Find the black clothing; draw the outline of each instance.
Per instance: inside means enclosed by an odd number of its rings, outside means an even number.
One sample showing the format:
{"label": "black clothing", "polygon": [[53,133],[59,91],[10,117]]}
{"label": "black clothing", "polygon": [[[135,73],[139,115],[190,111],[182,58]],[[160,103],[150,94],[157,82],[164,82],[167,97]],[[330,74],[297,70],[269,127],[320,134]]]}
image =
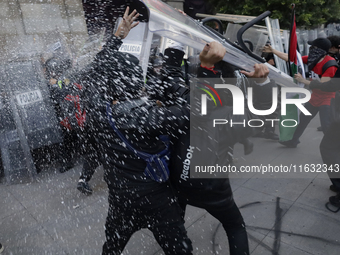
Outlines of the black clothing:
{"label": "black clothing", "polygon": [[[339,192],[340,188],[340,174],[339,170],[340,166],[340,123],[333,122],[328,129],[323,138],[320,144],[320,151],[323,161],[327,166],[329,170],[327,172],[329,176],[332,183]],[[331,166],[333,166],[333,170],[331,170]]]}
{"label": "black clothing", "polygon": [[217,203],[209,205],[207,203],[208,198],[202,201],[195,199],[191,199],[182,203],[179,201],[181,207],[184,212],[185,210],[186,204],[205,209],[209,213],[219,221],[220,221],[223,227],[227,234],[229,244],[230,254],[233,255],[244,255],[249,254],[249,244],[244,240],[247,240],[247,234],[245,224],[242,216],[235,202],[233,203]]}
{"label": "black clothing", "polygon": [[83,155],[84,161],[82,169],[80,178],[78,179],[85,180],[85,182],[89,182],[94,174],[96,169],[100,164],[100,158],[98,154],[98,147],[96,143],[95,138],[88,134],[84,131],[84,132],[81,137],[81,142],[83,150],[84,148]]}
{"label": "black clothing", "polygon": [[[138,150],[152,154],[162,151],[165,147],[164,143],[159,139],[159,135],[176,133],[181,128],[188,124],[189,110],[186,106],[188,102],[185,98],[187,93],[182,93],[183,98],[175,98],[167,101],[173,105],[166,107],[158,107],[154,101],[140,97],[143,83],[140,67],[133,61],[133,57],[117,52],[122,41],[113,36],[80,78],[80,84],[85,87],[85,94],[82,98],[87,99],[88,114],[87,127],[94,136],[100,153],[100,159],[105,171],[105,177],[109,190],[109,210],[106,225],[106,242],[103,247],[103,254],[120,254],[132,234],[140,228],[147,227],[153,232],[157,240],[167,255],[180,254],[192,254],[192,244],[188,238],[181,218],[171,190],[167,183],[158,183],[146,177],[144,173],[146,165],[145,161],[139,158],[125,146],[109,124],[106,108],[111,107],[117,128],[133,145]],[[113,104],[113,100],[119,99],[118,104]],[[164,92],[171,91],[171,85]]]}
{"label": "black clothing", "polygon": [[[255,109],[260,110],[266,110],[271,108],[272,106],[273,100],[273,88],[278,88],[275,82],[271,82],[263,85],[259,85],[254,83],[251,84],[253,89],[253,104]],[[276,106],[276,108],[276,109],[272,114],[264,116],[259,116],[259,120],[260,119],[264,121],[264,133],[274,133],[275,129],[275,125],[274,125],[269,121],[265,121],[265,119],[277,119],[278,117],[278,113],[281,107],[277,107],[280,105],[279,99]],[[256,128],[257,133],[258,132],[260,128]]]}
{"label": "black clothing", "polygon": [[318,112],[320,116],[320,120],[323,133],[325,133],[328,129],[331,124],[330,110],[330,106],[328,105],[322,105],[318,107],[313,106],[310,102],[308,102],[304,104],[304,106],[308,112],[309,111],[312,115],[306,115],[302,113],[300,113],[299,119],[299,123],[297,127],[291,140],[292,141],[296,143],[299,143],[299,139],[310,122],[316,115]]}
{"label": "black clothing", "polygon": [[[188,172],[189,168],[188,164],[183,163],[187,157],[187,153],[189,152],[194,154],[190,145],[190,139],[189,130],[184,129],[178,140],[179,141],[174,141],[173,154],[170,161],[171,173],[171,178],[175,186],[180,190],[185,187],[195,190],[191,192],[199,197],[203,194],[207,195],[204,190],[207,187],[209,187],[209,192],[217,192],[216,196],[224,200],[227,199],[232,199],[231,190],[228,179],[204,179],[204,183],[199,179],[186,178],[191,176],[187,173],[185,178],[183,172]],[[207,133],[214,134],[216,130],[219,133],[223,133],[220,138],[229,145],[232,146],[236,143],[243,140],[243,138],[249,137],[252,133],[252,128],[228,128],[228,125],[223,125],[222,129],[213,128]],[[220,78],[220,73],[214,73],[213,71],[200,67],[199,68],[197,77]],[[223,106],[215,109],[214,111],[222,112],[227,117],[235,118],[235,116],[232,117],[232,106]],[[221,155],[228,150],[228,146],[224,146],[224,148],[219,148],[221,152],[220,155]],[[199,116],[192,119],[193,115],[191,115],[191,122],[195,121],[199,123],[200,119]],[[204,149],[209,144],[203,144],[207,141],[202,140],[202,146],[196,146]],[[227,158],[223,157],[221,160],[226,161],[222,165],[227,165],[230,163]],[[213,113],[210,113],[212,119],[214,118]],[[223,141],[219,140],[221,145]]]}
{"label": "black clothing", "polygon": [[327,38],[318,38],[312,41],[308,41],[308,44],[312,46],[312,50],[314,48],[318,48],[323,50],[327,53],[329,49],[330,49],[332,45],[331,41]]}
{"label": "black clothing", "polygon": [[312,80],[309,86],[310,89],[319,89],[326,92],[335,92],[339,90],[340,90],[340,80],[338,79],[334,79],[334,78],[330,80],[330,81],[322,83],[316,80]]}
{"label": "black clothing", "polygon": [[308,70],[312,70],[315,66],[321,59],[327,55],[328,50],[326,50],[319,48],[310,48],[310,50],[308,56],[308,60],[307,64],[308,66]]}
{"label": "black clothing", "polygon": [[327,55],[329,49],[331,48],[332,44],[330,40],[326,38],[318,38],[313,41],[308,41],[308,45],[309,43],[311,46],[309,49],[308,60],[308,64],[307,62],[308,68],[308,70],[312,70],[315,66],[320,60],[322,58],[326,55]]}
{"label": "black clothing", "polygon": [[[320,152],[324,163],[327,164],[328,170],[333,164],[333,168],[336,168],[337,164],[340,165],[340,123],[332,122],[330,125],[323,138],[320,145]],[[335,92],[340,90],[340,83],[339,79],[332,79],[327,82],[321,83],[317,81],[312,81],[310,85],[310,89],[319,89],[323,91],[330,92]],[[340,173],[333,171],[327,171],[331,181],[338,191],[340,189]]]}
{"label": "black clothing", "polygon": [[79,151],[79,140],[77,134],[74,130],[70,130],[64,127],[61,123],[64,117],[64,113],[61,106],[64,99],[67,95],[69,91],[63,81],[59,81],[55,84],[48,84],[50,92],[51,101],[55,109],[56,115],[62,131],[63,139],[62,143],[58,144],[57,149],[58,154],[57,158],[61,165],[60,172],[64,172],[70,169],[74,166],[74,157]]}
{"label": "black clothing", "polygon": [[173,194],[167,183],[158,183],[154,181],[134,183],[129,179],[118,175],[108,183],[109,191],[109,210],[105,225],[105,229],[107,239],[103,247],[103,255],[120,255],[133,233],[143,228],[147,228],[153,232],[155,238],[162,248],[165,254],[191,254],[191,241],[182,235],[187,232],[184,227],[184,221],[179,218],[180,212],[180,208],[173,198]]}
{"label": "black clothing", "polygon": [[[340,62],[339,57],[340,59],[340,54],[338,53],[332,53],[328,52],[328,55],[335,59],[336,63],[337,63],[338,67],[340,66]],[[340,68],[339,68],[338,68],[334,76],[332,77],[335,78],[340,78]]]}
{"label": "black clothing", "polygon": [[[193,134],[189,134],[190,130],[184,129],[177,140],[174,140],[172,155],[170,161],[170,175],[171,181],[176,190],[180,205],[184,211],[187,204],[206,209],[209,213],[221,222],[228,236],[230,253],[232,255],[240,255],[249,254],[248,240],[243,218],[233,199],[231,186],[228,178],[214,178],[206,179],[190,178],[190,162],[196,153],[199,158],[199,151],[193,146],[191,146],[190,139]],[[230,144],[223,148],[219,148],[214,152],[219,151],[222,158],[218,165],[228,165],[231,163],[227,157],[228,151],[228,147],[232,147],[235,143],[251,135],[251,130],[231,130],[213,128],[207,132],[214,135],[214,131],[218,130],[216,134],[220,134],[217,139],[224,144]],[[212,71],[199,67],[197,77],[220,78],[220,73],[215,73]],[[232,107],[228,106],[218,108],[227,116],[231,116]],[[196,148],[206,148],[214,145],[208,144],[206,140],[202,139],[202,144]],[[191,126],[194,122],[199,121],[199,116],[195,121],[191,115]],[[196,138],[195,140],[201,140]]]}
{"label": "black clothing", "polygon": [[186,14],[191,17],[195,19],[197,19],[196,15],[197,13],[208,14],[213,14],[214,11],[212,6],[208,3],[210,2],[206,0],[185,0],[183,3],[183,9]]}

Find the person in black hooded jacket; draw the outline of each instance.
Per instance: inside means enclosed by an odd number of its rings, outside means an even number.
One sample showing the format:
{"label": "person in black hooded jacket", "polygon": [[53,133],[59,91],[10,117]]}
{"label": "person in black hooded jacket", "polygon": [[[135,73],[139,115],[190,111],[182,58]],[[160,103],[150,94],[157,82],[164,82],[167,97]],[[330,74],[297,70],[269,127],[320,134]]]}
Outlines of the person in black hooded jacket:
{"label": "person in black hooded jacket", "polygon": [[[190,118],[191,124],[191,129],[184,130],[174,143],[170,163],[170,177],[178,196],[179,202],[183,210],[183,217],[187,204],[205,209],[213,216],[221,222],[227,234],[229,245],[230,254],[233,255],[249,254],[248,240],[244,220],[234,200],[229,180],[225,175],[224,178],[192,178],[191,175],[194,167],[192,162],[200,162],[200,157],[203,165],[206,158],[214,158],[214,166],[217,162],[220,166],[226,166],[231,164],[228,155],[228,147],[233,147],[235,143],[241,142],[246,138],[252,135],[252,130],[248,127],[243,128],[239,126],[235,128],[228,128],[228,125],[224,125],[218,128],[210,128],[205,125],[204,120],[199,114],[195,114],[195,104],[193,101],[200,98],[200,93],[195,96],[195,92],[191,98],[191,110],[193,114]],[[215,42],[206,45],[200,55],[201,65],[198,70],[197,76],[201,78],[213,78],[220,79],[221,73],[213,69],[217,59],[222,59],[225,53],[225,47]],[[259,83],[267,82],[268,68],[264,65],[255,65],[255,71],[251,73],[243,71],[240,72],[250,77],[260,78]],[[222,113],[227,118],[237,120],[240,118],[232,115],[233,106],[228,106],[220,107],[215,113]],[[196,132],[192,132],[197,126],[207,130],[201,132],[198,127]],[[211,112],[210,117],[214,119],[214,112]],[[219,141],[214,145],[214,139]],[[191,143],[196,140],[195,146]],[[207,83],[209,79],[204,79]],[[203,154],[209,154],[208,157]],[[222,93],[219,94],[223,97]]]}
{"label": "person in black hooded jacket", "polygon": [[[166,255],[181,254],[192,254],[192,244],[186,233],[183,220],[180,215],[180,209],[174,198],[173,192],[167,182],[157,182],[145,175],[146,162],[129,149],[113,129],[108,120],[114,121],[117,128],[133,146],[136,149],[147,153],[154,154],[163,151],[166,146],[158,135],[176,133],[178,129],[188,124],[189,108],[185,89],[181,94],[177,93],[173,100],[169,100],[172,104],[159,107],[154,100],[150,100],[143,96],[142,88],[144,84],[141,68],[138,64],[138,59],[132,55],[117,51],[122,43],[121,38],[125,38],[131,29],[139,23],[135,20],[139,17],[135,10],[130,15],[128,6],[122,20],[115,34],[97,55],[92,63],[76,78],[84,88],[82,97],[87,108],[87,122],[88,133],[94,137],[100,156],[100,160],[104,169],[104,178],[109,188],[109,205],[108,214],[105,226],[106,241],[103,247],[102,254],[121,254],[125,246],[134,232],[142,228],[149,228],[152,232]],[[172,88],[171,84],[164,90]],[[108,115],[110,110],[112,115]]]}

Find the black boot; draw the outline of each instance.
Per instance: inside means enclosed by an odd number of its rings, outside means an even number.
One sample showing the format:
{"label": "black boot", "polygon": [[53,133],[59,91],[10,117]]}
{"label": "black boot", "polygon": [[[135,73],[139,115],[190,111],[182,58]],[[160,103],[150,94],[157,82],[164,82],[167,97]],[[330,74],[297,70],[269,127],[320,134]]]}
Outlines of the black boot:
{"label": "black boot", "polygon": [[244,143],[243,141],[244,151],[244,155],[248,155],[252,153],[254,145],[253,142],[248,139],[245,139]]}
{"label": "black boot", "polygon": [[339,193],[335,196],[331,196],[329,199],[330,204],[340,209],[340,193]]}
{"label": "black boot", "polygon": [[85,179],[79,179],[77,186],[77,189],[82,193],[86,195],[91,195],[93,191],[88,183]]}
{"label": "black boot", "polygon": [[266,139],[277,140],[275,141],[279,140],[279,136],[273,132],[264,132],[263,135],[264,138]]}

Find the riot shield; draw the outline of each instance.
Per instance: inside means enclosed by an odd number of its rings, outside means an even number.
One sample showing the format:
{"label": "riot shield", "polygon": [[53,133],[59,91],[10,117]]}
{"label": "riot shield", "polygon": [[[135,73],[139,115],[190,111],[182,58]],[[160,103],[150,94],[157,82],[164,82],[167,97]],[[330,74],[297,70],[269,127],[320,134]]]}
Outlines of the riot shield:
{"label": "riot shield", "polygon": [[3,163],[4,171],[7,183],[16,183],[35,178],[36,171],[31,154],[31,150],[56,143],[62,142],[61,132],[52,106],[50,102],[50,96],[46,81],[43,76],[43,72],[39,60],[26,60],[28,61],[11,62],[1,66],[1,80],[0,84],[1,98],[1,107],[0,111],[1,125],[0,129],[1,151],[1,156]]}
{"label": "riot shield", "polygon": [[33,179],[36,172],[28,144],[23,131],[21,120],[18,114],[16,102],[11,90],[8,90],[9,85],[6,75],[6,70],[5,66],[0,66],[0,89],[1,93],[0,126],[0,145],[2,164],[7,183],[14,183],[22,181],[24,179]]}
{"label": "riot shield", "polygon": [[[225,46],[227,52],[223,60],[234,65],[235,65],[241,69],[249,70],[253,70],[253,65],[259,63],[259,61],[251,57],[246,53],[227,42],[223,37],[219,36],[215,33],[202,25],[200,22],[182,14],[164,3],[156,0],[143,0],[143,1],[150,11],[150,17],[148,25],[149,33],[153,33],[158,35],[181,43],[185,45],[189,45],[196,50],[201,51],[206,43],[213,41],[219,42]],[[269,77],[274,80],[279,84],[283,86],[291,86],[295,87],[296,85],[291,77],[274,67],[267,65],[270,70]],[[148,36],[146,41],[151,44],[152,36]],[[147,69],[147,63],[142,65],[144,71]],[[145,55],[150,52],[150,48],[143,49],[146,51]]]}
{"label": "riot shield", "polygon": [[[281,52],[284,52],[283,44],[281,36],[280,28],[278,19],[274,19],[266,18],[266,23],[268,30],[269,34],[270,42],[273,48]],[[279,70],[281,70],[287,74],[288,74],[288,72],[287,65],[285,61],[279,58],[274,54],[275,63]]]}
{"label": "riot shield", "polygon": [[[259,56],[261,56],[262,52],[262,49],[265,45],[268,39],[268,36],[261,30],[257,28],[249,28],[243,35],[243,39],[244,41],[247,45],[250,50],[255,54]],[[227,30],[225,36],[228,39],[232,42],[236,42],[237,44],[237,33],[242,26],[238,24],[229,23],[227,27]]]}
{"label": "riot shield", "polygon": [[83,69],[84,68],[92,62],[96,54],[100,51],[107,40],[108,39],[106,33],[106,28],[101,28],[98,33],[93,34],[86,40],[82,43],[80,48],[73,51],[75,51],[75,55],[73,63],[73,67],[72,72],[76,72]]}
{"label": "riot shield", "polygon": [[[50,90],[43,69],[45,62],[53,57],[72,61],[73,57],[70,48],[77,47],[81,38],[87,38],[86,25],[82,6],[76,1],[35,1],[28,3],[24,1],[14,8],[10,3],[1,5],[0,21],[6,25],[6,29],[1,30],[2,39],[0,45],[1,49],[0,60],[0,136],[1,158],[5,179],[10,183],[23,182],[27,179],[33,179],[36,173],[31,153],[39,151],[45,151],[45,146],[62,143],[62,136],[55,110],[50,99]],[[66,13],[62,10],[73,10]],[[39,155],[45,158],[44,153]]]}

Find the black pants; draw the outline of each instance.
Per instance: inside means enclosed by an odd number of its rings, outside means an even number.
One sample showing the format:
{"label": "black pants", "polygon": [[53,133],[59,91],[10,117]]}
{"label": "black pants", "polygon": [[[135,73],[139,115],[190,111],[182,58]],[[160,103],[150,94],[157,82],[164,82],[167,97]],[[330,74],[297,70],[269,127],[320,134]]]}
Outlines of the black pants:
{"label": "black pants", "polygon": [[266,121],[266,119],[278,119],[278,115],[277,110],[275,112],[269,115],[265,116],[259,116],[259,117],[264,123],[263,127],[258,128],[254,128],[256,131],[261,130],[263,130],[264,133],[274,133],[275,131],[275,124],[274,120],[273,123],[270,121]]}
{"label": "black pants", "polygon": [[325,134],[321,142],[320,146],[320,150],[323,162],[327,165],[328,169],[327,172],[333,185],[337,188],[339,194],[340,190],[340,159],[340,123],[333,122],[328,129]]}
{"label": "black pants", "polygon": [[80,178],[88,182],[90,181],[96,169],[100,164],[100,160],[98,152],[99,150],[95,140],[92,136],[88,135],[85,135],[83,139],[82,138],[83,154],[84,162]]}
{"label": "black pants", "polygon": [[185,210],[187,204],[204,209],[214,217],[221,222],[223,227],[226,232],[228,238],[230,255],[249,255],[249,247],[247,234],[244,221],[242,216],[237,206],[232,198],[228,199],[218,199],[218,196],[214,199],[211,198],[215,196],[209,196],[209,199],[205,199],[204,195],[200,196],[200,198],[196,197],[190,197],[190,190],[184,194],[183,192],[179,192],[179,203],[183,211],[183,218]]}
{"label": "black pants", "polygon": [[316,107],[307,102],[308,103],[304,104],[305,108],[312,114],[308,116],[301,112],[300,115],[300,121],[294,133],[293,138],[292,137],[293,142],[298,143],[299,139],[310,122],[316,115],[319,112],[322,130],[325,133],[329,127],[331,123],[330,112],[330,106],[328,105],[321,105],[323,106]]}
{"label": "black pants", "polygon": [[86,180],[84,181],[89,182],[94,174],[96,169],[100,164],[96,159],[94,160],[93,160],[87,156],[89,155],[84,155],[84,161],[80,178],[78,179]]}
{"label": "black pants", "polygon": [[73,164],[75,154],[80,152],[79,145],[79,139],[76,132],[72,130],[69,131],[64,128],[62,128],[63,136],[63,142],[64,143],[60,144],[59,153],[60,160],[63,165],[66,165],[70,167],[73,167],[74,163]]}
{"label": "black pants", "polygon": [[179,206],[175,201],[173,194],[169,186],[165,183],[160,184],[153,181],[139,182],[133,181],[118,177],[117,180],[107,180],[109,191],[109,206],[108,215],[106,221],[106,241],[103,247],[103,255],[120,255],[133,233],[143,228],[147,228],[153,232],[154,236],[166,255],[187,254],[192,254],[192,243],[188,237],[184,226],[184,222],[180,214],[181,211]]}

